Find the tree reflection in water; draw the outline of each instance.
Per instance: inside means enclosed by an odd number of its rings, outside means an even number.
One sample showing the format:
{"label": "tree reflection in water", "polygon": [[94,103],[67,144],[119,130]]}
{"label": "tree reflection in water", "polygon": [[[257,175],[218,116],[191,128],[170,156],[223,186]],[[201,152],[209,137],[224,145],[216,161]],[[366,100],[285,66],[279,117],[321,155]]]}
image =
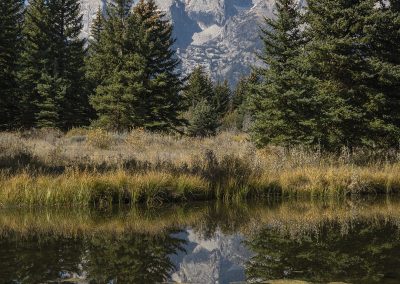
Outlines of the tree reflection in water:
{"label": "tree reflection in water", "polygon": [[340,226],[336,223],[323,223],[318,231],[293,238],[282,232],[271,228],[265,228],[246,241],[247,246],[256,254],[246,263],[246,273],[249,281],[258,282],[277,279],[293,279],[324,283],[332,281],[342,281],[350,283],[398,283],[400,276],[400,258],[395,256],[400,256],[400,240],[398,227],[384,222],[379,223],[357,222],[343,235]]}
{"label": "tree reflection in water", "polygon": [[166,280],[170,274],[175,268],[168,255],[175,254],[183,250],[184,240],[172,236],[179,232],[170,230],[160,234],[155,235],[143,234],[125,234],[109,238],[101,236],[95,236],[88,241],[88,248],[86,269],[88,273],[88,277],[94,283],[109,283],[112,279],[114,283],[158,283]]}
{"label": "tree reflection in water", "polygon": [[341,281],[355,283],[400,283],[400,200],[387,198],[374,200],[272,200],[265,203],[250,202],[237,204],[205,203],[182,206],[169,206],[162,208],[134,208],[99,211],[47,210],[0,210],[0,283],[56,283],[63,278],[69,282],[86,283],[155,283],[167,280],[174,276],[184,281],[201,282],[195,279],[204,279],[200,273],[213,274],[220,283],[228,282],[222,275],[235,271],[242,276],[235,276],[234,281],[242,280],[245,268],[248,281],[253,282],[275,279],[293,279],[317,282]]}
{"label": "tree reflection in water", "polygon": [[47,237],[40,239],[33,238],[19,239],[12,237],[0,239],[0,283],[42,283],[59,280],[64,277],[69,278],[85,278],[91,283],[155,283],[165,281],[175,267],[168,256],[183,250],[184,240],[174,237],[178,231],[174,230],[169,230],[155,235],[148,234],[126,233],[119,235],[96,235],[83,238],[63,238]]}
{"label": "tree reflection in water", "polygon": [[67,274],[72,271],[77,273],[81,270],[80,265],[84,248],[81,240],[74,238],[38,237],[21,238],[14,236],[9,236],[6,238],[0,238],[0,283],[42,283],[46,281],[57,279],[63,276],[63,272]]}

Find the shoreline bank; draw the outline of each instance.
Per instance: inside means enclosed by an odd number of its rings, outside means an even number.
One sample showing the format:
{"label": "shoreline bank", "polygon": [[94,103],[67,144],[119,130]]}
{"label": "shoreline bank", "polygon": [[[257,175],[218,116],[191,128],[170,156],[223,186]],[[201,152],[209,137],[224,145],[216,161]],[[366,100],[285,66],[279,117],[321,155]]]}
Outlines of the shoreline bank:
{"label": "shoreline bank", "polygon": [[262,198],[271,195],[296,196],[341,196],[371,194],[400,194],[400,165],[396,164],[382,169],[364,167],[312,168],[297,169],[279,174],[264,173],[243,177],[232,175],[213,177],[195,174],[176,174],[160,171],[155,171],[135,173],[123,170],[119,170],[102,173],[75,171],[71,170],[61,174],[31,174],[27,172],[16,174],[0,174],[0,206],[64,206],[83,207],[92,205],[107,206],[114,204],[156,204],[172,202],[209,201],[215,200],[226,201],[243,200],[249,198]]}
{"label": "shoreline bank", "polygon": [[100,130],[74,129],[67,133],[40,130],[36,131],[16,133],[0,133],[0,207],[15,206],[70,206],[85,207],[94,204],[98,205],[179,202],[207,200],[219,200],[228,201],[273,195],[341,196],[363,194],[400,194],[400,155],[398,150],[372,151],[361,149],[350,151],[344,148],[340,154],[324,153],[317,149],[296,148],[288,149],[273,147],[258,149],[251,143],[246,134],[225,132],[211,138],[195,138],[151,133],[135,130],[129,133],[111,133]]}

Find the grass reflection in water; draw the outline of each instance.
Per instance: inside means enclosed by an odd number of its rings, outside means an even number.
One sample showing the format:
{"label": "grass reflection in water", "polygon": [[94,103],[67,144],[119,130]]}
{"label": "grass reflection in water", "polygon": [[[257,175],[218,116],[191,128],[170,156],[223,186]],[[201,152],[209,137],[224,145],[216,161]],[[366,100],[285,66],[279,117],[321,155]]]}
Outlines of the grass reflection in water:
{"label": "grass reflection in water", "polygon": [[252,257],[242,263],[248,282],[257,282],[275,279],[292,279],[316,282],[338,281],[356,283],[398,283],[400,276],[398,272],[400,249],[400,200],[386,198],[375,200],[346,199],[338,200],[271,200],[265,203],[224,204],[220,203],[193,203],[185,205],[171,205],[160,208],[139,208],[97,210],[93,209],[77,210],[35,210],[9,209],[0,211],[0,283],[42,283],[56,280],[80,278],[82,283],[151,283],[167,281],[172,272],[178,269],[179,263],[174,263],[170,255],[182,254],[190,244],[186,236],[186,228],[190,228],[203,239],[212,239],[218,231],[226,235],[240,235],[244,238],[243,246],[252,251]]}

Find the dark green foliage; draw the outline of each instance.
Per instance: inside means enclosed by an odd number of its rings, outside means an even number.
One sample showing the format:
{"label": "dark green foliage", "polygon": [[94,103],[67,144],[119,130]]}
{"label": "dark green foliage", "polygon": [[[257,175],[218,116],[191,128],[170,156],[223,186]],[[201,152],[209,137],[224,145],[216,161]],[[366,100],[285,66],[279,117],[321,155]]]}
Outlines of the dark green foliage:
{"label": "dark green foliage", "polygon": [[106,77],[96,89],[96,94],[91,97],[91,102],[97,112],[98,118],[95,125],[111,130],[116,130],[120,131],[127,130],[133,127],[143,125],[139,123],[141,118],[139,115],[137,107],[141,103],[136,95],[144,90],[140,83],[137,83],[142,75],[138,69],[140,65],[140,57],[134,54],[130,56],[124,56],[124,61],[123,66],[114,68],[113,73]]}
{"label": "dark green foliage", "polygon": [[92,30],[95,34],[90,44],[87,66],[87,76],[93,82],[94,92],[90,99],[92,105],[96,111],[98,118],[96,124],[107,129],[118,130],[125,130],[137,126],[142,126],[139,120],[141,108],[139,97],[144,88],[141,82],[143,77],[142,60],[141,56],[137,53],[134,45],[137,35],[136,24],[134,18],[130,12],[132,1],[116,1],[107,6],[105,19],[99,16]]}
{"label": "dark green foliage", "polygon": [[20,74],[21,85],[23,116],[22,120],[25,127],[37,126],[42,127],[52,126],[67,129],[77,125],[86,124],[88,117],[88,106],[86,84],[84,78],[84,40],[79,38],[82,27],[79,0],[53,0],[49,1],[37,0],[31,0],[27,9],[24,31],[24,49],[21,59],[21,70]]}
{"label": "dark green foliage", "polygon": [[101,9],[99,8],[97,12],[94,20],[91,27],[91,33],[88,40],[88,44],[87,55],[85,59],[86,70],[85,74],[91,94],[94,93],[97,87],[101,82],[101,66],[102,68],[101,56],[98,55],[101,51],[101,35],[104,29],[104,22],[105,20]]}
{"label": "dark green foliage", "polygon": [[297,6],[297,1],[291,0],[277,0],[276,19],[266,19],[266,27],[261,31],[265,49],[261,57],[268,68],[259,71],[261,80],[250,85],[251,99],[251,109],[254,120],[252,127],[252,135],[256,143],[261,146],[269,144],[275,144],[287,146],[298,144],[315,144],[319,142],[320,116],[321,103],[315,95],[314,81],[307,73],[302,59],[305,41],[300,27],[302,22],[300,12]]}
{"label": "dark green foliage", "polygon": [[[50,14],[49,7],[41,0],[31,0],[26,11],[24,22],[23,39],[23,49],[20,61],[21,63],[21,69],[19,75],[21,94],[21,107],[22,113],[21,122],[24,127],[29,128],[35,126],[36,119],[36,115],[38,111],[39,100],[38,87],[39,81],[51,75],[46,67],[50,65],[50,54],[51,38],[49,37],[50,23]],[[52,102],[53,106],[47,106],[47,111],[51,107],[56,108]],[[58,112],[56,109],[52,112]],[[58,123],[54,120],[54,124]]]}
{"label": "dark green foliage", "polygon": [[174,129],[178,126],[182,125],[183,121],[179,119],[179,115],[183,108],[182,100],[179,94],[182,89],[183,83],[177,70],[179,63],[173,48],[174,40],[172,36],[173,30],[172,25],[165,15],[156,5],[154,0],[140,0],[138,4],[134,7],[133,14],[137,27],[136,49],[144,61],[143,78],[142,83],[145,89],[140,98],[142,104],[141,109],[145,112],[141,114],[143,119],[143,127],[152,130],[162,130],[162,131]]}
{"label": "dark green foliage", "polygon": [[189,122],[189,126],[187,130],[188,134],[192,136],[208,136],[215,135],[217,129],[219,125],[219,121],[221,117],[221,111],[228,108],[229,102],[226,97],[230,95],[224,85],[221,85],[216,88],[219,93],[218,98],[217,96],[211,80],[207,75],[201,66],[195,68],[189,77],[187,85],[185,89],[184,96],[189,109],[187,115]]}
{"label": "dark green foliage", "polygon": [[257,73],[253,73],[248,76],[244,76],[240,79],[235,88],[233,92],[229,107],[229,113],[224,119],[226,123],[231,124],[234,128],[238,130],[242,130],[246,131],[248,127],[246,120],[250,121],[251,115],[249,109],[249,105],[252,93],[251,88],[254,85],[259,84]]}
{"label": "dark green foliage", "polygon": [[17,74],[18,64],[18,59],[20,50],[21,32],[23,16],[23,0],[0,0],[0,114],[0,130],[12,129],[17,126],[16,122],[20,112],[19,106]]}
{"label": "dark green foliage", "polygon": [[216,131],[219,125],[218,114],[214,107],[205,99],[203,99],[195,105],[189,109],[189,125],[187,131],[188,135],[193,136],[199,136],[201,137],[212,136],[216,134]]}
{"label": "dark green foliage", "polygon": [[218,113],[220,117],[224,116],[228,111],[229,109],[230,101],[232,97],[231,90],[229,86],[227,81],[226,80],[222,83],[218,82],[214,88],[214,96],[212,100],[212,104],[215,108],[216,112]]}
{"label": "dark green foliage", "polygon": [[94,94],[91,98],[91,102],[98,114],[97,125],[111,129],[124,130],[135,127],[141,127],[152,130],[171,130],[182,124],[179,115],[183,107],[179,93],[182,87],[182,82],[176,69],[179,62],[172,47],[174,42],[172,38],[172,26],[155,4],[154,1],[140,1],[131,12],[132,1],[117,1],[107,7],[107,14],[104,19],[99,12],[92,30],[93,36],[90,42],[89,55],[87,62],[87,76],[92,83]]}
{"label": "dark green foliage", "polygon": [[389,1],[389,3],[382,3],[372,11],[372,14],[365,20],[366,40],[369,50],[368,49],[369,56],[367,61],[368,69],[366,78],[367,84],[372,90],[371,103],[367,106],[369,123],[368,127],[369,129],[368,137],[364,139],[363,143],[371,146],[388,147],[386,146],[398,147],[400,139],[400,35],[400,18],[399,1]]}
{"label": "dark green foliage", "polygon": [[368,132],[366,112],[364,108],[370,101],[370,90],[362,77],[362,71],[367,69],[365,57],[365,33],[363,29],[364,20],[371,10],[371,1],[349,1],[315,0],[309,2],[309,10],[307,16],[307,34],[310,39],[307,49],[312,72],[318,80],[318,95],[326,102],[325,106],[329,122],[326,126],[326,132],[324,144],[330,147],[337,147],[341,145],[360,145]]}
{"label": "dark green foliage", "polygon": [[104,19],[102,10],[99,8],[96,14],[96,16],[92,24],[91,29],[91,34],[89,40],[89,45],[90,43],[89,50],[90,52],[95,53],[99,47],[100,40],[101,38],[101,34],[103,30],[104,26],[104,23],[105,19]]}
{"label": "dark green foliage", "polygon": [[399,141],[399,124],[397,107],[399,102],[399,64],[392,58],[398,58],[399,30],[398,12],[392,13],[389,8],[375,5],[375,1],[354,1],[310,0],[308,9],[306,33],[310,40],[307,47],[310,70],[318,81],[318,95],[321,101],[325,101],[325,112],[328,120],[325,124],[324,128],[326,132],[322,144],[329,148],[337,148],[347,144],[352,147],[363,146],[397,146]]}
{"label": "dark green foliage", "polygon": [[[397,147],[400,139],[400,69],[399,65],[400,19],[397,2],[392,3],[361,0],[355,1],[309,0],[304,22],[294,0],[282,0],[277,2],[277,16],[275,20],[266,19],[266,28],[262,30],[265,49],[262,58],[267,67],[259,72],[261,83],[251,84],[252,99],[250,104],[254,121],[252,134],[258,145],[276,144],[286,146],[295,144],[312,145],[319,145],[326,149],[335,150],[345,145],[352,147],[366,146],[371,147]],[[305,23],[305,32],[301,27]]]}
{"label": "dark green foliage", "polygon": [[248,96],[250,94],[249,89],[249,81],[247,77],[242,77],[238,82],[233,92],[230,107],[230,111],[233,111],[241,107]]}
{"label": "dark green foliage", "polygon": [[56,63],[59,67],[59,77],[65,82],[64,86],[65,90],[61,106],[63,110],[60,112],[61,126],[64,130],[76,126],[87,125],[89,121],[89,115],[91,110],[89,104],[87,86],[85,78],[85,47],[85,40],[80,38],[81,31],[83,26],[79,0],[53,0],[57,3],[55,6],[55,13],[58,17],[56,22],[52,24],[57,28],[56,31],[58,43],[55,48],[57,55]]}
{"label": "dark green foliage", "polygon": [[61,121],[59,116],[63,98],[64,98],[66,89],[63,80],[60,78],[54,78],[47,74],[43,73],[41,78],[37,83],[37,93],[40,98],[39,102],[36,104],[39,110],[36,116],[36,125],[43,127],[47,127],[56,128],[60,125],[56,122]]}
{"label": "dark green foliage", "polygon": [[207,75],[202,67],[200,65],[194,69],[190,75],[184,92],[184,96],[187,102],[188,106],[192,107],[204,99],[211,103],[213,99],[214,95],[213,83]]}

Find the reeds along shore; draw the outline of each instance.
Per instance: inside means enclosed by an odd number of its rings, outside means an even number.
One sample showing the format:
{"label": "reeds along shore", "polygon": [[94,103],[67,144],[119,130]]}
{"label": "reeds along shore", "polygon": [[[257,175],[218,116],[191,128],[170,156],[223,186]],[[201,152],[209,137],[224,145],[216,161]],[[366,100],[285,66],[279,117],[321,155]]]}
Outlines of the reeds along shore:
{"label": "reeds along shore", "polygon": [[344,148],[341,153],[328,154],[316,149],[285,149],[274,147],[263,149],[256,149],[245,134],[224,132],[215,137],[201,139],[149,133],[138,130],[123,134],[111,133],[100,130],[74,129],[65,134],[54,130],[40,130],[16,133],[0,133],[0,206],[68,206],[109,205],[113,203],[160,203],[169,201],[220,200],[239,200],[243,198],[273,194],[322,196],[327,195],[370,194],[388,194],[400,192],[400,152],[396,150],[384,151],[349,150]]}

